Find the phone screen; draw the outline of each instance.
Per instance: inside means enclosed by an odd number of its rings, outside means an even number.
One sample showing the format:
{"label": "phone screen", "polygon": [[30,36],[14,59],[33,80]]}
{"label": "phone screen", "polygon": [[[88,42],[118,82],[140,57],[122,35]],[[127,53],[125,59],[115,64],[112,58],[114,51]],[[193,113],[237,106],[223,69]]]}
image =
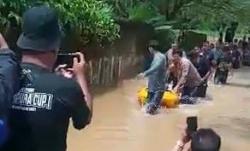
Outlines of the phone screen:
{"label": "phone screen", "polygon": [[197,117],[195,116],[191,117],[187,117],[187,122],[186,120],[187,124],[187,129],[188,135],[192,135],[193,132],[197,131],[198,124]]}
{"label": "phone screen", "polygon": [[57,60],[55,66],[66,64],[67,66],[65,67],[70,68],[74,67],[73,66],[73,59],[76,58],[78,59],[78,63],[80,61],[80,57],[78,55],[70,53],[61,53],[57,55]]}

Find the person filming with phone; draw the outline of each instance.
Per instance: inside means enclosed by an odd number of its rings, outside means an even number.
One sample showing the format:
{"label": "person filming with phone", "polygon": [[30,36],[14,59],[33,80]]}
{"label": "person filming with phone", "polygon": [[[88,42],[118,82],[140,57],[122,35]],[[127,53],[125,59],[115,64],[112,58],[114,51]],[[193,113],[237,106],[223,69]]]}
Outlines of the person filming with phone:
{"label": "person filming with phone", "polygon": [[88,88],[85,71],[85,62],[84,55],[81,53],[74,54],[79,57],[74,57],[72,61],[73,63],[72,68],[65,68],[58,71],[65,71],[58,75],[52,71],[57,59],[57,54],[60,47],[61,32],[59,26],[57,13],[52,9],[46,6],[38,6],[30,9],[25,12],[23,18],[23,32],[17,41],[17,45],[22,51],[22,67],[21,88],[18,93],[15,94],[10,106],[10,115],[9,119],[10,131],[9,140],[5,145],[3,151],[66,151],[66,139],[70,118],[72,118],[73,126],[77,129],[82,129],[90,123],[92,115],[92,99]]}
{"label": "person filming with phone", "polygon": [[219,151],[221,146],[221,139],[219,135],[213,130],[209,128],[202,128],[197,130],[197,125],[198,127],[197,121],[197,117],[188,117],[187,120],[187,126],[182,133],[180,140],[177,141],[176,145],[172,151],[215,151]]}

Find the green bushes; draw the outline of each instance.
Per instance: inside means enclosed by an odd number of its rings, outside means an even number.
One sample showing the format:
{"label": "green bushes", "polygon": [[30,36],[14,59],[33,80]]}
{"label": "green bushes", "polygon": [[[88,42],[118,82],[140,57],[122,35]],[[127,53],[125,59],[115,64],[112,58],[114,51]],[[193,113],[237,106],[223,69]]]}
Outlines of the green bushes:
{"label": "green bushes", "polygon": [[207,39],[207,35],[202,33],[198,33],[193,31],[186,31],[185,33],[184,31],[183,37],[181,37],[182,39],[181,40],[180,47],[186,50],[186,51],[190,51],[191,50],[196,46],[202,46],[203,42],[205,42]]}
{"label": "green bushes", "polygon": [[157,39],[159,41],[160,49],[160,50],[164,52],[168,50],[171,46],[171,44],[175,42],[176,38],[176,33],[172,29],[167,26],[163,26],[155,28],[155,34],[154,39]]}
{"label": "green bushes", "polygon": [[62,27],[65,32],[73,32],[78,36],[81,43],[86,44],[93,42],[100,44],[103,42],[110,42],[118,37],[119,27],[113,19],[113,15],[112,8],[105,3],[101,1],[93,0],[41,0],[37,1],[31,0],[0,0],[0,23],[1,29],[15,25],[20,27],[21,23],[21,17],[23,12],[28,8],[35,5],[42,4],[46,4],[54,8],[58,11]]}

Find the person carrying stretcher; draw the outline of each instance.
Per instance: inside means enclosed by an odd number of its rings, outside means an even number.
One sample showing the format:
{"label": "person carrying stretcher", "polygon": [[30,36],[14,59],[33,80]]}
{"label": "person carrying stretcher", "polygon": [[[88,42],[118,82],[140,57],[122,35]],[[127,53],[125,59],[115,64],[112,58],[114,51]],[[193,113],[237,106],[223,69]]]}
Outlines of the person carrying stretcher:
{"label": "person carrying stretcher", "polygon": [[165,91],[166,70],[166,59],[165,55],[158,51],[158,47],[159,45],[157,41],[153,40],[151,40],[149,44],[148,50],[153,56],[153,60],[149,69],[144,72],[139,74],[138,77],[141,78],[148,77],[148,88],[149,94],[148,99],[146,107],[146,112],[150,114],[155,114],[155,113],[160,106],[163,95]]}

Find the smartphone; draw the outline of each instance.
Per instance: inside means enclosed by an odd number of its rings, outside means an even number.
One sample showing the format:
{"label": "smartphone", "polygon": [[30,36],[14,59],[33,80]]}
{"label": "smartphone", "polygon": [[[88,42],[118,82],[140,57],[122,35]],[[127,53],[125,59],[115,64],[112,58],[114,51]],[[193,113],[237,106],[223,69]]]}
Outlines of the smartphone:
{"label": "smartphone", "polygon": [[73,62],[74,58],[77,58],[78,62],[80,62],[80,56],[76,54],[72,53],[60,53],[57,55],[57,59],[55,67],[56,66],[66,64],[67,69],[68,68],[72,68],[73,66]]}
{"label": "smartphone", "polygon": [[197,117],[198,116],[193,116],[191,117],[187,117],[187,121],[186,119],[187,125],[187,132],[188,136],[192,136],[193,133],[197,131],[198,124]]}

